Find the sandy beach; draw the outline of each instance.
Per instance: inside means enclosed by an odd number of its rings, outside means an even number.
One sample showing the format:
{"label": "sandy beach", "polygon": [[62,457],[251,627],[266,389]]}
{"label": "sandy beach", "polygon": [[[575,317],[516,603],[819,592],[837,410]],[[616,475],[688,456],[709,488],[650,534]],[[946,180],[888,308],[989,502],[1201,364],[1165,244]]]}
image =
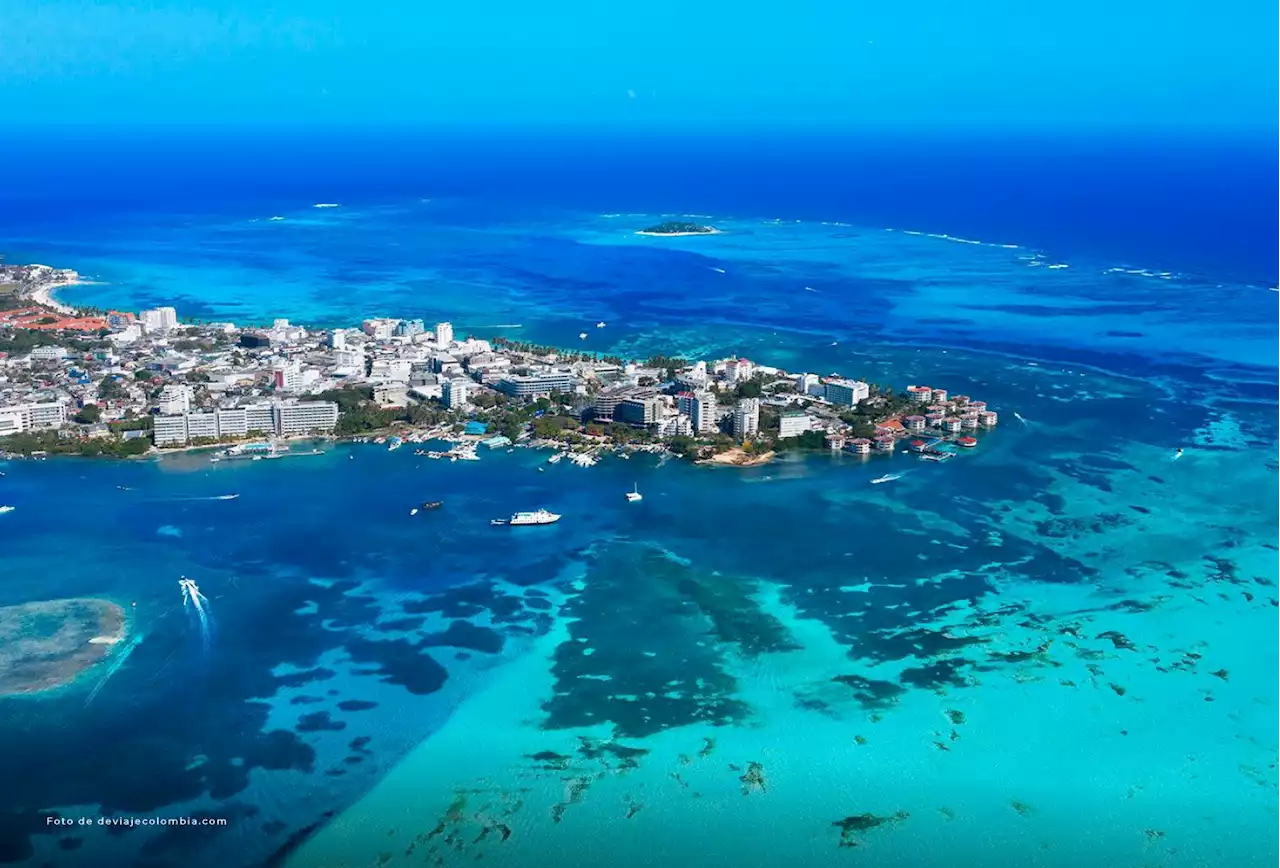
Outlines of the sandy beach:
{"label": "sandy beach", "polygon": [[763,465],[771,461],[777,455],[773,450],[758,455],[750,453],[739,447],[735,447],[726,451],[696,462],[701,465],[712,465],[742,467],[751,467]]}
{"label": "sandy beach", "polygon": [[31,293],[31,301],[39,305],[50,308],[66,316],[74,316],[77,312],[75,308],[58,301],[54,294],[57,290],[68,286],[79,285],[86,283],[78,277],[45,283]]}

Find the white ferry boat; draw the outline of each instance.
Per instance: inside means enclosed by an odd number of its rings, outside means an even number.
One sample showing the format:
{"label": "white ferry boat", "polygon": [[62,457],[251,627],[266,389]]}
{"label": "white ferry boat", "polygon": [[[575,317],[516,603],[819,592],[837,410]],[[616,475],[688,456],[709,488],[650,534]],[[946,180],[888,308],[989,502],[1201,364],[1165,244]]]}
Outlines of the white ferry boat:
{"label": "white ferry boat", "polygon": [[520,526],[552,524],[560,520],[561,516],[543,509],[530,512],[517,512],[509,519],[505,520],[495,519],[490,524],[499,525]]}
{"label": "white ferry boat", "polygon": [[637,502],[642,500],[643,496],[638,491],[638,483],[633,488],[633,492],[626,492],[626,498],[628,502]]}

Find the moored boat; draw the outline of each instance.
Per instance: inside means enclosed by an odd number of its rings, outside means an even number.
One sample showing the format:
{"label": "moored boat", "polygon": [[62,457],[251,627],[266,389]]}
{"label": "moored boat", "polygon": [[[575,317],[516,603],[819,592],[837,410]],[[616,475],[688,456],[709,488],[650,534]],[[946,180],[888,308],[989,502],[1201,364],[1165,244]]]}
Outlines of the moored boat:
{"label": "moored boat", "polygon": [[539,509],[535,511],[527,511],[514,513],[505,523],[511,526],[523,526],[552,524],[560,520],[561,515],[549,512],[545,509]]}

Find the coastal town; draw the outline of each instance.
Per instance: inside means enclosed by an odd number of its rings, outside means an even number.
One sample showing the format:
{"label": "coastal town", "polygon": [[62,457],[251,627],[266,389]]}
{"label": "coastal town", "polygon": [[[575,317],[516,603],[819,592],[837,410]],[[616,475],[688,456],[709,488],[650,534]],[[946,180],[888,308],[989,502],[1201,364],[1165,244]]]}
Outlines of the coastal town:
{"label": "coastal town", "polygon": [[172,306],[133,312],[74,309],[53,299],[52,290],[78,281],[75,272],[34,265],[0,265],[0,453],[11,455],[73,454],[124,457],[217,446],[227,455],[286,450],[290,440],[323,437],[370,439],[390,445],[446,440],[451,448],[427,452],[431,457],[474,458],[476,447],[552,446],[576,463],[591,464],[602,452],[661,451],[711,464],[753,467],[788,451],[825,450],[862,455],[893,452],[900,445],[925,460],[942,461],[978,444],[977,434],[996,425],[999,417],[980,400],[922,384],[896,389],[831,373],[791,372],[737,357],[709,361],[662,356],[635,360],[456,333],[451,323],[393,318],[367,318],[356,327],[313,330],[279,318],[267,327],[184,320]]}

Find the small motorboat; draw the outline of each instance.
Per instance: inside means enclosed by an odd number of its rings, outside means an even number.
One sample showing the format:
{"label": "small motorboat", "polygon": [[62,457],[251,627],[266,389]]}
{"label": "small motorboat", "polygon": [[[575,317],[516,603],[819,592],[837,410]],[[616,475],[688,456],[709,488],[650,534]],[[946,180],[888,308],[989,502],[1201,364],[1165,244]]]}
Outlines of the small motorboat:
{"label": "small motorboat", "polygon": [[2,505],[0,508],[0,514],[6,514],[15,511],[16,507],[9,505]]}
{"label": "small motorboat", "polygon": [[443,502],[439,500],[432,501],[422,502],[421,507],[422,510],[433,510],[442,507]]}
{"label": "small motorboat", "polygon": [[638,484],[633,487],[633,491],[625,493],[626,498],[628,502],[637,502],[642,500],[643,496],[638,491]]}
{"label": "small motorboat", "polygon": [[885,474],[871,481],[872,484],[881,484],[899,479],[900,478],[900,474]]}
{"label": "small motorboat", "polygon": [[508,524],[508,521],[505,519],[491,519],[490,524],[492,526],[504,526]]}
{"label": "small motorboat", "polygon": [[409,513],[412,516],[417,514],[419,510],[417,509],[419,508],[412,508]]}

